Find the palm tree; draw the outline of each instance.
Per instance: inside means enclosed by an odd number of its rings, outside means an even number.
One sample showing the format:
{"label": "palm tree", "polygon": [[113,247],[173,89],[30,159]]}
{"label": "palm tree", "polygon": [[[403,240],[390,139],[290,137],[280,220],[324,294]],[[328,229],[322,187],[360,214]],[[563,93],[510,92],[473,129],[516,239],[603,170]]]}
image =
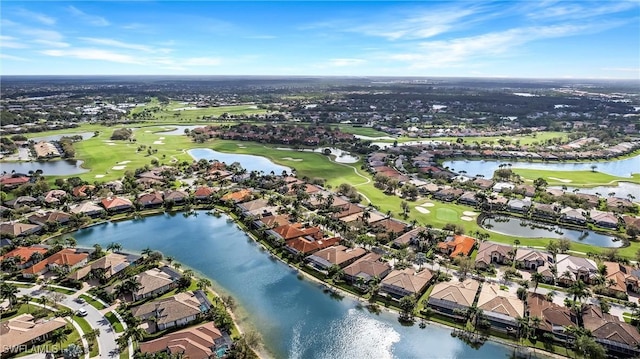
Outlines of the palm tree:
{"label": "palm tree", "polygon": [[123,249],[121,244],[116,242],[112,242],[107,246],[107,250],[109,250],[113,252],[117,252]]}
{"label": "palm tree", "polygon": [[209,279],[205,278],[200,278],[197,283],[197,285],[199,289],[204,291],[205,290],[212,285],[211,281]]}
{"label": "palm tree", "polygon": [[544,277],[541,273],[537,272],[536,272],[532,274],[531,278],[534,284],[534,294],[537,290],[538,286],[540,282],[544,281]]}
{"label": "palm tree", "polygon": [[65,333],[64,327],[55,330],[51,333],[50,340],[55,344],[60,344],[64,342],[68,339],[68,334]]}
{"label": "palm tree", "polygon": [[145,336],[146,335],[146,331],[142,328],[138,326],[131,326],[126,329],[123,335],[125,337],[128,339],[132,339],[134,341],[138,341],[142,340]]}
{"label": "palm tree", "polygon": [[30,295],[26,294],[24,295],[22,295],[21,298],[20,297],[22,303],[27,305],[27,310],[29,314],[30,312],[30,302],[32,299],[32,297]]}
{"label": "palm tree", "polygon": [[16,295],[19,291],[17,286],[13,284],[5,282],[0,285],[0,298],[9,300],[10,307],[14,307],[17,302],[17,297]]}

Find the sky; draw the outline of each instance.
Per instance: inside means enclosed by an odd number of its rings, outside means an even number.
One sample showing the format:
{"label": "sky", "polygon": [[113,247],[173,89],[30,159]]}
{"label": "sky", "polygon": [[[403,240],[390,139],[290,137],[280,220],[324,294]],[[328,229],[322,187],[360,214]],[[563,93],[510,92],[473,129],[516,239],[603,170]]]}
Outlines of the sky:
{"label": "sky", "polygon": [[640,79],[640,0],[580,1],[527,0],[521,1],[429,1],[415,2],[393,1],[262,2],[182,1],[3,1],[0,10],[0,75],[243,75],[476,77]]}

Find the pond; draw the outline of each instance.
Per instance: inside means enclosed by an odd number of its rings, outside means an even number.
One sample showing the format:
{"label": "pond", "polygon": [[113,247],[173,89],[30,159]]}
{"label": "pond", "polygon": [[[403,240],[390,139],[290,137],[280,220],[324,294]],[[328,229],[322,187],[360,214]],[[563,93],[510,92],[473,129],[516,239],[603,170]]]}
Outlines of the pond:
{"label": "pond", "polygon": [[0,170],[3,172],[10,173],[14,172],[27,174],[31,171],[35,171],[39,169],[43,171],[43,175],[48,176],[59,176],[74,175],[88,172],[88,170],[81,167],[83,161],[77,160],[54,160],[50,161],[41,161],[19,162],[0,162]]}
{"label": "pond", "polygon": [[631,173],[640,173],[640,155],[623,159],[598,162],[589,161],[581,162],[531,162],[509,161],[487,160],[464,160],[444,161],[443,166],[448,167],[456,172],[465,171],[467,175],[471,176],[482,175],[486,178],[491,178],[500,165],[510,163],[512,170],[516,168],[561,171],[592,171],[591,165],[597,166],[596,171],[620,177],[631,177]]}
{"label": "pond", "polygon": [[555,225],[505,216],[492,218],[488,217],[483,220],[482,227],[490,231],[513,236],[531,238],[554,238],[559,239],[564,238],[573,241],[603,247],[620,247],[625,243],[615,237],[587,230],[579,230],[571,229]]}
{"label": "pond", "polygon": [[198,211],[197,216],[161,215],[128,222],[111,223],[92,227],[71,234],[81,246],[88,247],[98,243],[104,248],[112,242],[118,242],[126,249],[140,252],[147,247],[157,250],[212,279],[217,288],[233,296],[246,316],[246,321],[262,335],[265,347],[275,358],[490,358],[508,358],[513,349],[489,341],[478,349],[471,348],[458,339],[451,337],[449,329],[430,324],[424,329],[415,326],[402,326],[397,320],[397,314],[383,312],[378,315],[370,313],[357,300],[332,296],[324,292],[320,284],[298,277],[294,270],[272,257],[225,217],[217,218]]}
{"label": "pond", "polygon": [[311,152],[320,153],[324,153],[325,149],[329,149],[331,151],[331,155],[334,156],[334,161],[340,163],[355,163],[359,160],[359,156],[353,155],[349,152],[335,147],[322,147],[314,149],[296,149],[289,147],[277,147],[278,150],[296,151]]}
{"label": "pond", "polygon": [[291,168],[275,164],[268,159],[264,157],[252,155],[224,153],[204,148],[199,148],[186,151],[197,161],[203,159],[224,162],[229,165],[237,161],[247,172],[255,171],[267,173],[273,172],[276,174],[281,174],[284,170],[291,174]]}
{"label": "pond", "polygon": [[196,126],[194,125],[190,126],[178,125],[169,125],[164,128],[168,130],[166,131],[160,132],[156,132],[156,134],[167,135],[182,135],[186,134],[184,133],[185,129],[189,129],[190,131],[196,128],[203,127],[203,125]]}

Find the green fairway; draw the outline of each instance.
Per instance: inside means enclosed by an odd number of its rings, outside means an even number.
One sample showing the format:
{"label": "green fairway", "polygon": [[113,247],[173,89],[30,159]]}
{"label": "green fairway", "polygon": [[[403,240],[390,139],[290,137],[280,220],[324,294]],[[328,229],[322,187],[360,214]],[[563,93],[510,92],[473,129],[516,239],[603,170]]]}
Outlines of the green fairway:
{"label": "green fairway", "polygon": [[447,208],[438,208],[436,211],[436,217],[440,220],[446,221],[454,223],[459,221],[459,217],[457,212],[455,210]]}
{"label": "green fairway", "polygon": [[372,137],[378,137],[391,136],[384,132],[376,130],[370,127],[357,127],[350,125],[338,125],[337,128],[341,131],[345,133],[349,133],[351,134]]}
{"label": "green fairway", "polygon": [[[521,176],[526,180],[532,181],[541,177],[545,179],[549,185],[559,185],[576,186],[591,187],[601,185],[606,185],[615,184],[618,182],[625,182],[640,183],[640,173],[636,173],[631,177],[619,177],[600,172],[584,171],[557,171],[533,169],[526,169],[512,168],[513,172]],[[629,169],[631,172],[633,169]]]}
{"label": "green fairway", "polygon": [[165,105],[161,104],[156,100],[153,100],[144,106],[137,107],[131,111],[131,115],[142,112],[146,109],[150,111],[153,117],[156,122],[176,122],[181,123],[185,122],[190,123],[192,122],[203,121],[205,117],[219,117],[226,113],[230,117],[234,115],[266,114],[270,111],[260,109],[255,105],[237,105],[209,107],[197,107],[193,104],[184,103],[172,101]]}

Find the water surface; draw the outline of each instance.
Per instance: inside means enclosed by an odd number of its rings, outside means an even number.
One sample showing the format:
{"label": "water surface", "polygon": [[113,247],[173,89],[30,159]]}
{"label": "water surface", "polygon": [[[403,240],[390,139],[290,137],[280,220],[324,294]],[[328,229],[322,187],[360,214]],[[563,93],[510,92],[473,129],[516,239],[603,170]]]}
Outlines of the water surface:
{"label": "water surface", "polygon": [[36,171],[39,169],[43,171],[43,175],[48,176],[62,176],[79,174],[87,172],[89,171],[81,167],[83,161],[79,160],[61,160],[41,161],[17,162],[4,162],[0,163],[0,171],[10,173],[14,172],[27,174],[31,171]]}
{"label": "water surface", "polygon": [[482,226],[490,231],[519,237],[534,238],[556,238],[558,239],[565,238],[575,242],[580,242],[602,247],[619,247],[623,245],[623,241],[619,240],[615,237],[587,230],[581,231],[544,223],[531,221],[512,217],[504,217],[490,218],[488,217],[483,221]]}
{"label": "water surface", "polygon": [[229,165],[235,162],[238,162],[245,169],[249,172],[256,171],[267,173],[273,172],[276,174],[281,174],[284,170],[291,174],[291,168],[275,164],[268,159],[264,157],[252,155],[224,153],[204,148],[199,148],[197,149],[192,149],[187,151],[196,161],[202,159],[224,162]]}
{"label": "water surface", "polygon": [[156,216],[134,221],[107,224],[84,229],[72,234],[80,246],[91,246],[98,242],[103,248],[112,242],[120,242],[125,249],[140,251],[148,247],[163,253],[211,278],[233,296],[248,313],[250,323],[263,335],[265,348],[277,358],[325,358],[329,359],[374,358],[505,358],[512,352],[510,348],[489,342],[477,350],[450,336],[448,329],[431,325],[422,330],[418,326],[404,327],[398,323],[396,314],[386,313],[375,315],[362,308],[358,301],[349,298],[335,299],[322,291],[320,284],[298,278],[294,270],[273,258],[224,217],[216,218],[199,211],[197,216],[185,217],[181,214]]}

